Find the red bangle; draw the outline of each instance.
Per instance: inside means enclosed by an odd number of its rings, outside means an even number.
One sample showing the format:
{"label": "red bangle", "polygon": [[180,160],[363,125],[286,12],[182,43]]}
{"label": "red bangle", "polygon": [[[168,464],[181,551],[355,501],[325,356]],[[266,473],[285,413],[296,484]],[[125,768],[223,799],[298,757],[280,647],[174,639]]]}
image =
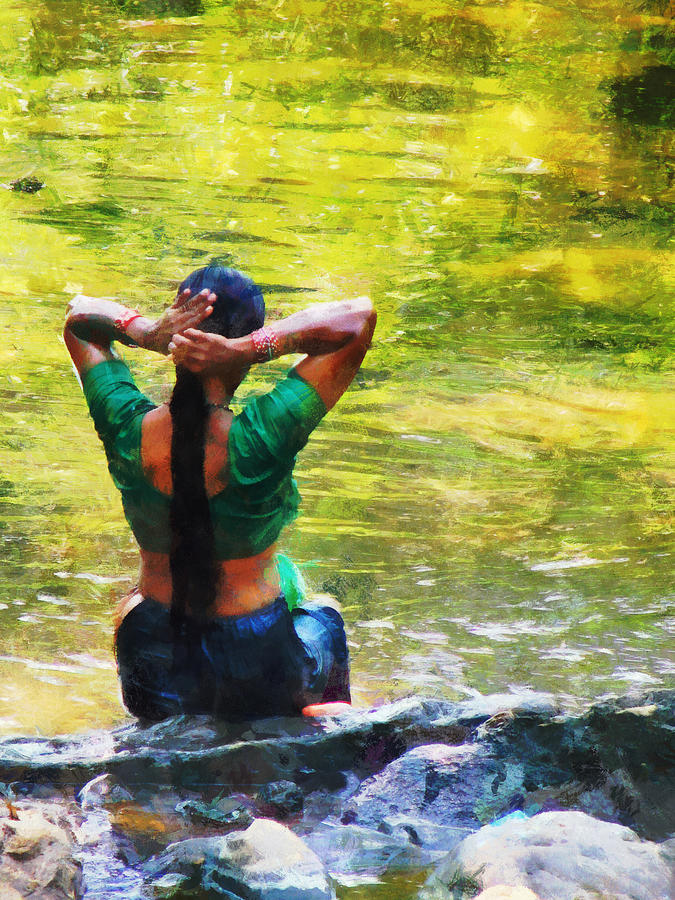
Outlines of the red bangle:
{"label": "red bangle", "polygon": [[122,312],[115,318],[114,323],[117,328],[124,333],[130,323],[136,318],[141,317],[141,313],[134,309],[128,308],[123,308]]}
{"label": "red bangle", "polygon": [[120,334],[119,341],[129,346],[137,346],[136,342],[126,334],[126,330],[131,322],[143,315],[136,310],[129,308],[123,308],[120,314],[115,318],[114,323],[117,330]]}

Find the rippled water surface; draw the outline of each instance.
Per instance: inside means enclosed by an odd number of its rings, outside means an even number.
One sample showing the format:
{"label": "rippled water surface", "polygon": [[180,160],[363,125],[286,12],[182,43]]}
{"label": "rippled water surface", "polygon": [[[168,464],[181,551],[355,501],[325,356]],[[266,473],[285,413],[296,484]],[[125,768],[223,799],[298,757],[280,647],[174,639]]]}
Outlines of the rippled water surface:
{"label": "rippled water surface", "polygon": [[[110,603],[135,579],[135,549],[59,334],[65,305],[74,292],[116,297],[158,313],[183,274],[213,259],[243,268],[264,286],[272,319],[315,301],[370,294],[380,311],[376,341],[353,388],[315,434],[297,469],[305,514],[282,541],[314,587],[340,596],[349,626],[356,700],[366,703],[414,692],[446,696],[536,688],[581,697],[673,682],[672,505],[673,449],[672,63],[675,44],[671,3],[663,2],[356,0],[6,0],[0,11],[1,182],[0,421],[0,731],[70,731],[123,719],[111,651]],[[170,373],[167,361],[131,351],[124,354],[151,396],[166,398]],[[284,370],[280,363],[254,372],[243,392],[265,388]],[[39,191],[11,190],[12,182],[29,176],[45,184]]]}

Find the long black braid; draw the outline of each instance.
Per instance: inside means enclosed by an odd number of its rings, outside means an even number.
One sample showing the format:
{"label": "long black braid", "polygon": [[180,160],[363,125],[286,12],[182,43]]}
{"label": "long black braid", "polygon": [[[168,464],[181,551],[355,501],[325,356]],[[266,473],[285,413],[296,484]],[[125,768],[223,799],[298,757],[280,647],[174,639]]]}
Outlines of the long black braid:
{"label": "long black braid", "polygon": [[[214,535],[204,477],[205,437],[209,410],[201,380],[197,375],[182,367],[177,367],[177,377],[170,404],[172,421],[171,466],[173,489],[170,511],[171,544],[170,551],[170,568],[172,580],[172,598],[171,611],[174,628],[190,619],[196,624],[203,622],[214,602],[218,588],[218,567],[215,554]],[[236,270],[215,266],[209,266],[194,272],[182,282],[179,292],[189,288],[193,297],[206,287],[217,295],[212,314],[199,326],[201,330],[234,338],[247,334],[261,327],[264,321],[264,302],[261,292],[254,282]]]}

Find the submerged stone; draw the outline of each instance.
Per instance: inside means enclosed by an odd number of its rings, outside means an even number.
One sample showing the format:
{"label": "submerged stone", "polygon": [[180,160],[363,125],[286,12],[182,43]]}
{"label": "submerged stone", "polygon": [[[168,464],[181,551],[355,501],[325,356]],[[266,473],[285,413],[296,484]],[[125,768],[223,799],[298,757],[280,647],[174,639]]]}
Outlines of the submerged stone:
{"label": "submerged stone", "polygon": [[304,804],[303,793],[294,782],[283,780],[264,785],[256,796],[256,802],[261,813],[265,816],[272,816],[276,818],[285,819],[302,812]]}
{"label": "submerged stone", "polygon": [[474,900],[540,900],[540,898],[528,888],[502,885],[489,888],[478,895]]}
{"label": "submerged stone", "polygon": [[152,884],[152,896],[160,900],[170,900],[170,898],[184,896],[190,879],[186,876],[178,874],[169,874],[155,880]]}
{"label": "submerged stone", "polygon": [[77,798],[83,811],[116,804],[129,802],[133,800],[132,794],[112,776],[107,772],[89,781],[82,789]]}
{"label": "submerged stone", "polygon": [[176,807],[176,811],[193,822],[206,826],[215,826],[220,833],[235,830],[239,830],[249,827],[253,821],[253,817],[243,804],[235,799],[227,798],[208,803],[198,800],[189,800],[179,803]]}
{"label": "submerged stone", "polygon": [[[439,861],[447,850],[435,852],[419,845],[405,829],[391,829],[385,833],[376,829],[352,824],[345,825],[333,822],[322,824],[305,838],[308,845],[319,857],[335,880],[348,884],[367,883],[389,872],[410,869],[421,869]],[[457,842],[466,834],[461,831],[457,836]]]}
{"label": "submerged stone", "polygon": [[129,17],[157,17],[172,16],[176,17],[195,16],[203,14],[204,8],[202,0],[120,0],[119,5]]}
{"label": "submerged stone", "polygon": [[610,84],[611,106],[612,112],[618,117],[635,123],[667,127],[671,127],[675,121],[675,105],[673,101],[675,94],[675,66],[663,64],[647,67],[638,74],[625,78],[617,78]]}
{"label": "submerged stone", "polygon": [[10,187],[12,191],[31,194],[36,193],[44,187],[44,183],[34,176],[26,176],[10,182]]}

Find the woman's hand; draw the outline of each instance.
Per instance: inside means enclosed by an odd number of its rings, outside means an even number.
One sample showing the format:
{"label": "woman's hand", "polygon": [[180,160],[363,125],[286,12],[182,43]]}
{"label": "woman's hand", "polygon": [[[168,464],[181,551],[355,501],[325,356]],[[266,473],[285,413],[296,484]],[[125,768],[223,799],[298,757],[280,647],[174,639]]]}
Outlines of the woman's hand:
{"label": "woman's hand", "polygon": [[[186,289],[177,296],[173,304],[165,310],[159,318],[147,325],[148,320],[131,322],[128,333],[141,347],[166,355],[169,351],[169,345],[174,335],[197,326],[211,314],[217,296],[205,289],[193,297],[190,296],[190,290]],[[134,333],[135,325],[139,333]]]}
{"label": "woman's hand", "polygon": [[181,334],[175,334],[169,345],[169,351],[175,364],[182,366],[196,373],[211,372],[225,379],[231,374],[239,373],[250,364],[242,352],[241,339],[232,339],[190,328]]}
{"label": "woman's hand", "polygon": [[211,314],[217,296],[206,289],[191,298],[190,290],[186,289],[176,297],[175,301],[155,320],[147,318],[114,301],[78,295],[69,302],[66,324],[79,339],[108,347],[111,341],[118,340],[166,355],[172,336],[176,333],[198,325]]}

